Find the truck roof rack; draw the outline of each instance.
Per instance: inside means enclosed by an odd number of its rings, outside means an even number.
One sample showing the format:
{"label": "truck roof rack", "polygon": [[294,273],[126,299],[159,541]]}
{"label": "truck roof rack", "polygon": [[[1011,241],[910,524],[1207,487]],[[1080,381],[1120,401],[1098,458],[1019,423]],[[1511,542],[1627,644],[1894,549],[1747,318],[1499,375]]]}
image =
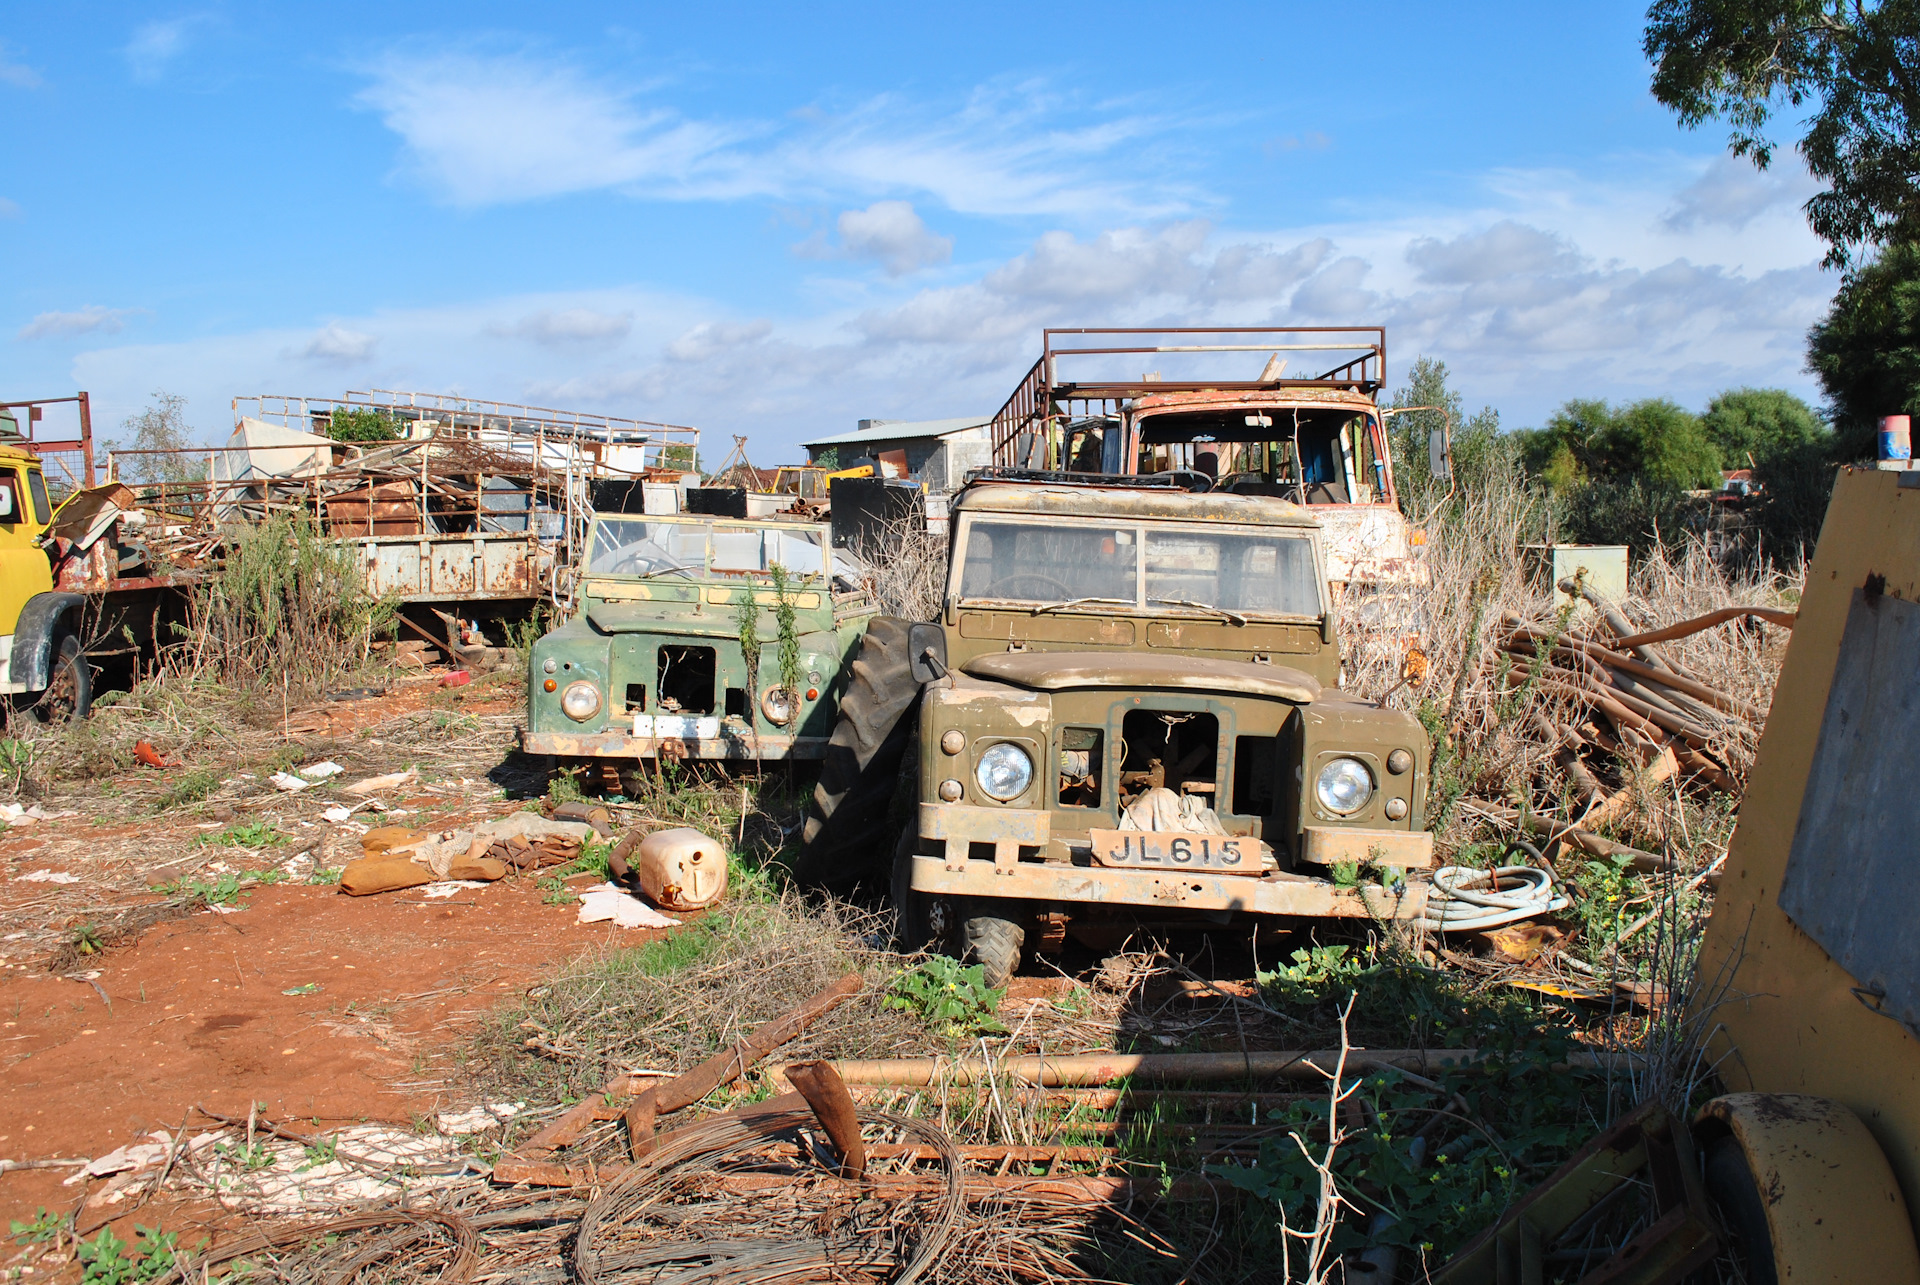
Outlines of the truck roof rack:
{"label": "truck roof rack", "polygon": [[970,470],[966,475],[967,483],[1017,483],[1131,489],[1161,489],[1205,492],[1211,489],[1212,481],[1206,474],[1193,470],[1175,470],[1150,474],[1122,475],[1002,466],[989,466]]}
{"label": "truck roof rack", "polygon": [[[1385,375],[1385,329],[1381,326],[1301,327],[1045,328],[1042,355],[993,418],[991,432],[994,464],[1012,467],[1032,461],[1034,439],[1048,437],[1060,421],[1114,416],[1129,399],[1160,393],[1205,391],[1264,392],[1293,388],[1346,389],[1372,396],[1383,386]],[[1129,379],[1062,380],[1061,359],[1080,365],[1129,355],[1261,353],[1349,353],[1351,357],[1316,376],[1287,378],[1270,363],[1262,378],[1252,380],[1162,379],[1155,375]],[[1062,345],[1056,336],[1110,337],[1100,346]]]}

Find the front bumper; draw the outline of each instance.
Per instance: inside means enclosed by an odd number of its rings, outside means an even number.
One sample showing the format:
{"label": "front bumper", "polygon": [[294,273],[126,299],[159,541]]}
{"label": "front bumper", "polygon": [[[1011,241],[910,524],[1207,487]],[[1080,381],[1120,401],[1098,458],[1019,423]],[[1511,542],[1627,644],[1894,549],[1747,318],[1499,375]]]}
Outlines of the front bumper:
{"label": "front bumper", "polygon": [[917,856],[912,860],[911,887],[928,895],[985,896],[1033,901],[1146,907],[1162,910],[1240,911],[1252,914],[1329,918],[1407,919],[1419,916],[1425,908],[1427,885],[1408,883],[1399,894],[1380,887],[1338,887],[1330,882],[1281,874],[1265,876],[1216,875],[1198,871],[1169,874],[1115,868],[1023,862],[999,869],[989,860],[971,860],[956,872],[941,857]]}
{"label": "front bumper", "polygon": [[[1276,871],[1261,876],[1215,873],[1202,868],[1162,872],[1123,867],[1020,860],[1020,849],[1045,850],[1051,837],[1051,814],[1045,811],[924,803],[918,809],[921,839],[941,844],[944,856],[915,855],[910,874],[911,888],[930,895],[992,897],[1039,901],[1326,918],[1411,919],[1423,914],[1428,886],[1407,881],[1397,893],[1381,886],[1341,887],[1328,880]],[[993,843],[993,858],[971,859],[969,850],[973,843]]]}
{"label": "front bumper", "polygon": [[819,760],[825,756],[829,738],[762,734],[755,738],[743,730],[721,728],[713,736],[635,736],[622,730],[591,734],[521,731],[519,748],[527,754],[550,754],[567,758],[641,759],[662,756],[692,760],[739,761]]}

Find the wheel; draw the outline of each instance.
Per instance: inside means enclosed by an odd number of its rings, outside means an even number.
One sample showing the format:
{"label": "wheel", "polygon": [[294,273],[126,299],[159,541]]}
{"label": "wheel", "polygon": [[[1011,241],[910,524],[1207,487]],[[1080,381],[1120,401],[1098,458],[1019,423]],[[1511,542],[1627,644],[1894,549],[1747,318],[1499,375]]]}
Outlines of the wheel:
{"label": "wheel", "polygon": [[1777,1272],[1765,1207],[1741,1146],[1734,1136],[1721,1136],[1707,1145],[1705,1157],[1705,1185],[1720,1213],[1744,1267],[1744,1280],[1751,1285],[1777,1285]]}
{"label": "wheel", "polygon": [[962,926],[964,950],[961,963],[982,965],[984,984],[990,988],[1004,987],[1018,969],[1021,959],[1025,935],[1022,928],[1010,920],[989,916],[975,916],[966,920]]}
{"label": "wheel", "polygon": [[1021,597],[1026,595],[1002,591],[1005,586],[1017,584],[1040,584],[1045,586],[1043,593],[1035,597],[1045,597],[1056,593],[1064,599],[1074,595],[1071,588],[1050,576],[1030,572],[1012,574],[1001,578],[988,586],[982,591],[983,596]]}
{"label": "wheel", "polygon": [[919,685],[911,678],[907,621],[880,616],[868,624],[846,693],[839,702],[837,723],[821,763],[813,800],[803,832],[804,846],[793,869],[798,881],[844,892],[866,875],[882,870],[886,852],[889,806],[898,784],[902,762],[918,721],[909,716],[919,697]]}
{"label": "wheel", "polygon": [[894,851],[891,882],[891,899],[897,915],[896,935],[901,953],[915,954],[930,948],[936,936],[931,913],[931,899],[911,889],[910,878],[916,838],[913,828],[903,829]]}
{"label": "wheel", "polygon": [[31,715],[42,724],[57,724],[88,717],[91,703],[91,673],[78,636],[65,632],[54,639],[48,687],[34,701],[30,708]]}

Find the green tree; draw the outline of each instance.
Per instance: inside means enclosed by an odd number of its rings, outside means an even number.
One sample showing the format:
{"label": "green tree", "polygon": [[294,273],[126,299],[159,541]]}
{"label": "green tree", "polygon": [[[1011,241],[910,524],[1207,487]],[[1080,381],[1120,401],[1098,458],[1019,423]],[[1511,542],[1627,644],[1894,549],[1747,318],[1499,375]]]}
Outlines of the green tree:
{"label": "green tree", "polygon": [[1719,453],[1700,419],[1668,399],[1646,399],[1617,409],[1600,400],[1574,399],[1564,404],[1542,428],[1520,433],[1519,444],[1528,469],[1561,494],[1593,481],[1637,479],[1646,489],[1675,491],[1716,485],[1720,481]]}
{"label": "green tree", "polygon": [[1730,124],[1730,150],[1766,169],[1775,146],[1766,129],[1776,109],[1813,107],[1797,147],[1812,173],[1827,185],[1806,204],[1810,226],[1829,244],[1828,266],[1846,266],[1863,246],[1885,243],[1916,223],[1920,198],[1914,179],[1920,171],[1920,0],[1655,0],[1648,13],[1643,45],[1654,66],[1652,93],[1690,129],[1717,118]]}
{"label": "green tree", "polygon": [[1808,364],[1819,378],[1828,401],[1835,436],[1833,458],[1836,464],[1873,457],[1878,418],[1892,414],[1920,414],[1920,246],[1904,241],[1887,245],[1874,260],[1850,272],[1834,297],[1826,317],[1811,328],[1808,339]]}
{"label": "green tree", "polygon": [[206,474],[206,457],[195,454],[144,454],[140,452],[186,452],[195,446],[184,412],[186,398],[160,390],[154,393],[152,404],[122,421],[121,433],[131,435],[125,440],[108,438],[103,445],[108,452],[136,452],[115,460],[116,476],[129,484],[176,483],[203,479]]}
{"label": "green tree", "polygon": [[1437,407],[1441,410],[1412,410],[1390,417],[1389,441],[1402,508],[1415,517],[1423,515],[1449,491],[1448,483],[1431,475],[1429,434],[1451,423],[1452,457],[1457,488],[1469,494],[1475,493],[1493,470],[1512,470],[1516,459],[1513,442],[1500,431],[1498,412],[1486,406],[1469,418],[1465,413],[1463,397],[1448,384],[1449,373],[1445,362],[1422,355],[1409,368],[1406,384],[1394,393],[1389,408]]}
{"label": "green tree", "polygon": [[1722,470],[1760,467],[1763,460],[1813,444],[1824,446],[1831,436],[1817,412],[1804,401],[1785,390],[1743,388],[1725,391],[1713,399],[1701,419],[1707,435],[1718,451]]}
{"label": "green tree", "polygon": [[372,407],[337,407],[327,416],[326,435],[337,441],[374,443],[400,440],[401,434],[390,412]]}

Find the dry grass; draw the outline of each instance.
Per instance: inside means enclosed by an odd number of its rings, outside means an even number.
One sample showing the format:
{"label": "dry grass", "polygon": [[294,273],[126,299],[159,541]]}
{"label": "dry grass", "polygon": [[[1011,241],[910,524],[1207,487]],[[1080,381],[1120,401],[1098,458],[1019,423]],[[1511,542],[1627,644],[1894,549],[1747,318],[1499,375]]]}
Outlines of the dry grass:
{"label": "dry grass", "polygon": [[867,587],[881,607],[881,613],[913,621],[930,621],[937,618],[944,599],[947,574],[948,542],[946,535],[929,533],[923,520],[902,520],[889,525],[879,537],[861,541],[853,551],[872,569]]}

